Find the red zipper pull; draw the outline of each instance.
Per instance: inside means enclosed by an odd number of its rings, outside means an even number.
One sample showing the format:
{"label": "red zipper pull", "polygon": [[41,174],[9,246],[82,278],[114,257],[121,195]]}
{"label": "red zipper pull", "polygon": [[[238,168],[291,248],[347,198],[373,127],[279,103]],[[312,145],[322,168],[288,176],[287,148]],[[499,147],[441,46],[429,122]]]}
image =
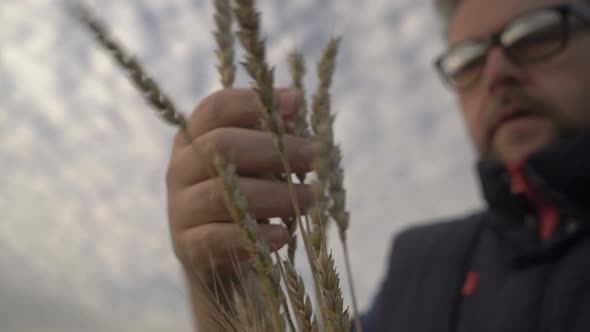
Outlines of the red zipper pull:
{"label": "red zipper pull", "polygon": [[472,295],[475,291],[476,291],[479,280],[479,275],[477,271],[470,270],[467,274],[462,288],[461,290],[461,294],[465,297]]}
{"label": "red zipper pull", "polygon": [[557,209],[547,204],[537,193],[530,184],[524,173],[524,163],[507,163],[506,167],[511,177],[511,192],[516,195],[521,194],[525,195],[530,202],[535,206],[539,220],[539,237],[543,240],[549,239],[554,232],[559,221],[559,215]]}

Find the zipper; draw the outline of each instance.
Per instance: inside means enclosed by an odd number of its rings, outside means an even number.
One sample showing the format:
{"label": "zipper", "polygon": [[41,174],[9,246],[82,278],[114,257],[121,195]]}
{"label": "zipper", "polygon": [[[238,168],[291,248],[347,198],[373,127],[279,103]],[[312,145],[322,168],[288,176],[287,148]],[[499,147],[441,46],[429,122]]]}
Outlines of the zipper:
{"label": "zipper", "polygon": [[557,209],[546,202],[533,187],[524,172],[524,163],[507,163],[506,168],[510,176],[511,182],[511,192],[515,195],[524,195],[535,208],[537,213],[539,236],[541,240],[546,240],[552,236],[559,222],[559,215]]}

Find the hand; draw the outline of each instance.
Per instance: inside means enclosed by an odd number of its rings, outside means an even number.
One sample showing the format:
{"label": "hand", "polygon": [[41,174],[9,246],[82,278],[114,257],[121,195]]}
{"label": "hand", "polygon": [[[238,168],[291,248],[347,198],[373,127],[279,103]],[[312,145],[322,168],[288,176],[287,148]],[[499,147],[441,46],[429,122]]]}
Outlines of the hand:
{"label": "hand", "polygon": [[[186,272],[208,272],[213,268],[219,273],[231,271],[236,257],[241,261],[247,258],[243,236],[238,225],[232,223],[219,181],[215,177],[213,158],[218,152],[236,165],[239,188],[246,199],[251,215],[256,219],[295,216],[294,210],[286,183],[268,179],[268,174],[284,173],[282,161],[268,133],[257,129],[261,120],[261,112],[255,93],[249,89],[225,89],[212,94],[205,98],[191,115],[187,127],[193,141],[188,143],[181,131],[176,135],[166,179],[168,200],[169,226],[174,250]],[[306,139],[290,135],[284,135],[285,151],[293,172],[303,173],[311,171],[312,150],[310,142]],[[289,233],[284,226],[260,223],[259,228],[262,238],[266,240],[271,250],[278,250],[289,241]],[[298,93],[285,89],[275,90],[279,97],[280,110],[285,118],[293,118],[299,107]],[[312,194],[308,185],[296,184],[296,191],[303,212],[312,203]]]}

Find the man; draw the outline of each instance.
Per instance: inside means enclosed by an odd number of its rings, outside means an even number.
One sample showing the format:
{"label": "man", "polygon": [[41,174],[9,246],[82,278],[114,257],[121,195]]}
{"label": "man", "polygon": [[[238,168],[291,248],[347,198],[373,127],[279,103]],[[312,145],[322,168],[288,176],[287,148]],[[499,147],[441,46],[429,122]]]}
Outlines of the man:
{"label": "man", "polygon": [[[572,0],[438,0],[437,4],[444,21],[449,48],[436,62],[438,71],[456,94],[469,132],[480,158],[477,169],[488,206],[485,211],[456,220],[412,228],[396,237],[387,275],[371,309],[364,317],[364,331],[460,331],[521,332],[536,331],[575,332],[590,331],[590,112],[590,3]],[[211,257],[222,272],[228,265],[228,249],[241,250],[240,234],[236,226],[221,221],[230,219],[223,205],[219,189],[211,180],[208,172],[213,152],[231,153],[241,174],[240,184],[257,218],[293,215],[286,187],[254,176],[281,170],[280,160],[263,134],[253,129],[257,120],[253,94],[245,90],[230,90],[217,93],[205,99],[192,115],[189,129],[195,137],[196,154],[179,136],[175,143],[168,176],[170,227],[175,250],[185,269],[207,272]],[[309,141],[289,135],[285,140],[289,159],[297,172],[308,171],[311,157]],[[279,226],[260,225],[264,236],[275,249],[288,242],[287,232]],[[202,292],[188,272],[197,322],[208,317],[208,309],[198,297]],[[292,116],[297,106],[297,97],[284,89],[279,95],[285,117]],[[311,201],[308,186],[300,185],[297,189],[304,206]],[[221,273],[223,282],[230,282],[234,275]]]}

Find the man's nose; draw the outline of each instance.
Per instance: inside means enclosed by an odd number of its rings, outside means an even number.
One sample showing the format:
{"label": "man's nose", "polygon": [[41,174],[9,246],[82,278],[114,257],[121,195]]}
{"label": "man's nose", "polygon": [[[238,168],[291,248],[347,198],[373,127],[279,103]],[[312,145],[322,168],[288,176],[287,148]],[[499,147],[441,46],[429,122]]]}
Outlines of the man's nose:
{"label": "man's nose", "polygon": [[524,69],[509,58],[501,48],[497,47],[493,47],[489,52],[487,57],[486,62],[482,76],[484,87],[489,93],[494,94],[500,89],[519,84],[525,83],[528,79],[528,75]]}

